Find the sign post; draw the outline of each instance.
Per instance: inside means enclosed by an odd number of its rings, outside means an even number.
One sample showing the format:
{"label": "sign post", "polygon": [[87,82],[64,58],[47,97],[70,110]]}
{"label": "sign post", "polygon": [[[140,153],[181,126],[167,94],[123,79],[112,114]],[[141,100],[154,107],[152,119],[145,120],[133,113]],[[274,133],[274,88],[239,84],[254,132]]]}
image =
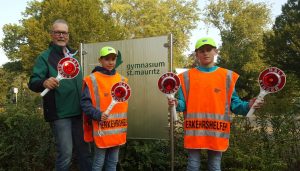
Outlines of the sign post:
{"label": "sign post", "polygon": [[278,68],[274,67],[269,67],[271,68],[266,69],[260,73],[259,78],[260,92],[257,98],[249,111],[246,116],[249,117],[251,117],[255,110],[253,107],[254,106],[259,102],[260,102],[263,100],[264,96],[270,93],[274,93],[280,91],[284,86],[286,82],[286,76],[284,72]]}
{"label": "sign post", "polygon": [[18,88],[13,88],[13,91],[16,96],[16,104],[17,106],[18,96],[17,98],[18,94],[17,96],[18,92]]}

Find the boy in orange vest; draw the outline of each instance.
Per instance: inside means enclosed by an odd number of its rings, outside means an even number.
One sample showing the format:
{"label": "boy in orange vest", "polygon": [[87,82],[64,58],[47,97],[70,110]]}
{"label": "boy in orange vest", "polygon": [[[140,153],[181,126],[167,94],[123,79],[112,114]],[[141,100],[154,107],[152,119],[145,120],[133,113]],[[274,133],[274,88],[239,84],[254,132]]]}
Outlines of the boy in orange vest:
{"label": "boy in orange vest", "polygon": [[127,82],[127,78],[123,77],[115,70],[117,58],[117,53],[114,48],[106,46],[101,49],[99,61],[102,65],[95,68],[90,75],[84,78],[83,91],[81,101],[81,105],[84,115],[84,138],[86,142],[90,142],[94,141],[95,147],[93,165],[92,170],[95,171],[107,170],[112,171],[116,170],[120,146],[126,143],[127,123],[127,115],[128,103],[126,102],[117,103],[113,108],[109,114],[104,112],[110,104],[112,100],[111,93],[111,87],[116,83],[122,81]]}
{"label": "boy in orange vest", "polygon": [[[226,151],[229,145],[230,129],[230,110],[234,113],[246,115],[249,110],[254,103],[255,98],[247,102],[240,99],[235,90],[235,85],[239,75],[232,71],[216,66],[215,67],[214,59],[218,52],[216,48],[216,44],[213,39],[205,37],[198,40],[195,47],[196,57],[199,61],[200,65],[185,72],[179,75],[181,83],[181,87],[178,92],[178,100],[169,100],[169,106],[177,105],[177,111],[184,112],[184,146],[188,152],[188,158],[187,171],[198,171],[200,167],[200,149],[206,149],[208,154],[208,169],[211,171],[221,171],[221,162],[222,152]],[[261,108],[263,101],[257,105],[253,108]]]}

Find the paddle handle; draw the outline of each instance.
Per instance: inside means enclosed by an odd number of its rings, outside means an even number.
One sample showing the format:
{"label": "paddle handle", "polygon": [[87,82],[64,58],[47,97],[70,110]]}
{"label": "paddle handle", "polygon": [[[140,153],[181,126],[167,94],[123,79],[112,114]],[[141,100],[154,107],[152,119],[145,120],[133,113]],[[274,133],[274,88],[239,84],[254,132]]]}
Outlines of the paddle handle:
{"label": "paddle handle", "polygon": [[113,100],[112,100],[110,104],[107,109],[106,109],[104,113],[105,113],[109,114],[110,112],[117,103],[117,101]]}
{"label": "paddle handle", "polygon": [[[51,89],[47,88],[40,94],[42,97],[46,95],[50,90]],[[59,73],[56,78],[58,81],[62,80],[63,79]]]}
{"label": "paddle handle", "polygon": [[42,97],[44,96],[51,90],[47,88],[40,94]]}
{"label": "paddle handle", "polygon": [[[103,114],[106,113],[104,114],[109,114],[109,113],[113,108],[117,102],[113,99],[108,107],[105,111],[106,112],[101,113]],[[99,123],[98,121],[98,127],[99,127],[98,131],[97,131],[99,136],[103,136],[104,134],[102,130],[101,125],[104,121],[100,121]]]}
{"label": "paddle handle", "polygon": [[257,103],[261,102],[264,98],[264,96],[268,94],[268,92],[264,91],[266,90],[261,89],[259,94],[256,99],[254,103],[248,112],[246,116],[247,117],[251,117],[255,111],[255,110],[254,106],[258,104]]}
{"label": "paddle handle", "polygon": [[174,121],[178,121],[177,112],[176,111],[176,107],[177,106],[173,105],[170,110],[170,112],[174,119]]}
{"label": "paddle handle", "polygon": [[[173,105],[173,106],[169,108],[169,112],[170,112],[172,118],[173,116],[174,120],[174,121],[178,121],[178,119],[176,109],[176,105]],[[168,99],[173,99],[171,100],[175,99],[174,96],[174,94],[166,94],[166,95]]]}

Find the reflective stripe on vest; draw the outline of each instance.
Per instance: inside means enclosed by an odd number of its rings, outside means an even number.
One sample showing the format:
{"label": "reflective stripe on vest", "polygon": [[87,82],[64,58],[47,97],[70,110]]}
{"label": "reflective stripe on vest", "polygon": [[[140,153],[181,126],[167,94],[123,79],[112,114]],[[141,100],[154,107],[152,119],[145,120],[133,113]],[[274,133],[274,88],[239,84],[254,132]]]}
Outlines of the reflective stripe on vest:
{"label": "reflective stripe on vest", "polygon": [[192,130],[187,130],[186,132],[185,130],[185,135],[192,136],[210,136],[222,138],[225,138],[229,139],[230,135],[229,133],[220,132],[205,130],[200,130],[196,131]]}
{"label": "reflective stripe on vest", "polygon": [[94,136],[102,136],[116,134],[125,133],[127,132],[127,128],[117,128],[119,129],[104,130],[101,131],[101,133],[97,131],[95,131],[93,132]]}
{"label": "reflective stripe on vest", "polygon": [[190,82],[188,74],[188,71],[185,71],[183,74],[184,81],[186,93],[186,97],[188,97],[189,93],[189,89],[190,87],[189,82]]}
{"label": "reflective stripe on vest", "polygon": [[[232,80],[232,71],[228,70],[227,69],[226,80],[226,97],[228,97],[230,89],[230,84]],[[228,100],[230,99],[226,98],[225,109],[225,117],[226,119],[224,120],[229,121],[231,120],[230,113],[230,105],[229,107],[230,102]]]}
{"label": "reflective stripe on vest", "polygon": [[100,111],[100,98],[98,94],[98,85],[94,74],[92,74],[90,75],[93,87],[94,92],[91,93],[94,93],[96,102],[96,104],[95,108]]}

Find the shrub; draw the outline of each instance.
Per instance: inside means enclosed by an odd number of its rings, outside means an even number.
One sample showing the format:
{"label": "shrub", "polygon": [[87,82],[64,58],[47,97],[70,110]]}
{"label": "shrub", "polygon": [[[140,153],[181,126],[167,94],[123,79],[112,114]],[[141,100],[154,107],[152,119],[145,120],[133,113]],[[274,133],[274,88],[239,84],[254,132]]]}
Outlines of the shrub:
{"label": "shrub", "polygon": [[20,105],[16,106],[12,105],[5,108],[4,112],[1,112],[0,117],[0,170],[52,170],[49,168],[53,168],[55,159],[54,152],[53,140],[50,129],[49,124],[45,123],[42,115],[40,109],[38,109],[32,104],[25,105]]}

